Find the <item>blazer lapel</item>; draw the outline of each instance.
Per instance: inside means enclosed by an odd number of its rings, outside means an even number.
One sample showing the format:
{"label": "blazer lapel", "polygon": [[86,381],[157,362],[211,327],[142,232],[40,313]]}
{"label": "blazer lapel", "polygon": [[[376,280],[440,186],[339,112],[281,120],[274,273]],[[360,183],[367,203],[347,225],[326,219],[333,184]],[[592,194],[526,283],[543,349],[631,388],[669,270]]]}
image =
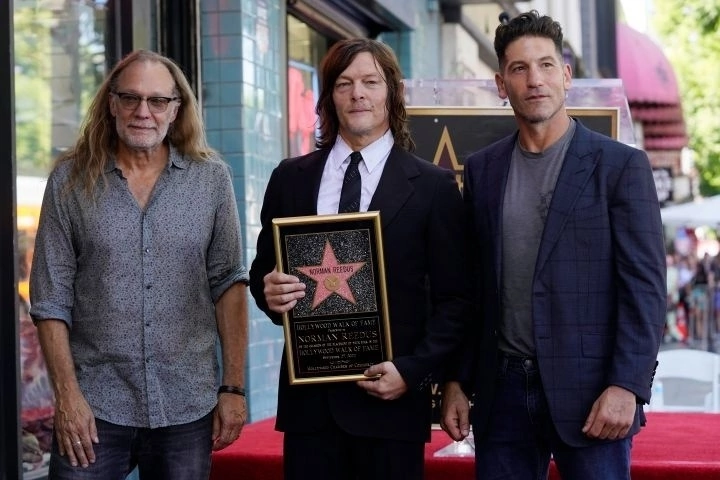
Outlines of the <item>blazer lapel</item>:
{"label": "blazer lapel", "polygon": [[412,156],[397,146],[393,146],[386,162],[378,185],[369,206],[368,211],[382,210],[381,221],[383,228],[391,223],[414,190],[410,179],[419,175],[419,171],[415,165]]}
{"label": "blazer lapel", "polygon": [[593,152],[589,130],[577,121],[576,131],[570,144],[556,184],[543,233],[537,258],[535,271],[539,272],[545,264],[567,221],[569,215],[574,209],[577,201],[597,165],[597,156]]}
{"label": "blazer lapel", "polygon": [[[317,215],[317,201],[323,170],[330,152],[329,148],[310,153],[297,164],[297,173],[292,186],[295,205],[300,215]],[[311,189],[306,187],[311,185]]]}

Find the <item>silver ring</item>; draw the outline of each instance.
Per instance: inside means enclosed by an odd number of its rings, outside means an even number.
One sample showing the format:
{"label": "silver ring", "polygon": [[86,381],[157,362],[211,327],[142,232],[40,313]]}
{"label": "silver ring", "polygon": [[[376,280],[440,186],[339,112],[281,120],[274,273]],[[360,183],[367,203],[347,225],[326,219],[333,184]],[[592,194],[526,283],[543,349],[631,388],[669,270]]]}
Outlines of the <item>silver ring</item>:
{"label": "silver ring", "polygon": [[82,445],[82,442],[81,441],[77,441],[73,443],[76,445]]}

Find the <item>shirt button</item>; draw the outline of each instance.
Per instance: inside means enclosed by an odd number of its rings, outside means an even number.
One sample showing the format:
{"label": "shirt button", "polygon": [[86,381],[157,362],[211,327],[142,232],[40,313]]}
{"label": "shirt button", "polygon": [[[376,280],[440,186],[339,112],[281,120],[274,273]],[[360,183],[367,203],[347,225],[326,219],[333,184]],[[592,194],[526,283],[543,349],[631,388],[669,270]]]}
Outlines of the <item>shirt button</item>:
{"label": "shirt button", "polygon": [[145,253],[149,253],[150,249],[148,248],[146,248],[145,251]]}

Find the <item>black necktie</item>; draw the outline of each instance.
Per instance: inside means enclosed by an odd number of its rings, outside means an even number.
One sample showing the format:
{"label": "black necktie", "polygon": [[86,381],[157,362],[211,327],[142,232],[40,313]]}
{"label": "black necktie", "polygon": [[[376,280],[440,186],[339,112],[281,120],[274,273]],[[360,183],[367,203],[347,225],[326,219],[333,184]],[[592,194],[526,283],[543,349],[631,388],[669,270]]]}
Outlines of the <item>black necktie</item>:
{"label": "black necktie", "polygon": [[358,167],[359,162],[363,159],[361,153],[356,151],[351,153],[350,157],[351,161],[346,170],[343,182],[339,204],[338,213],[358,212],[360,207],[361,187],[361,179]]}

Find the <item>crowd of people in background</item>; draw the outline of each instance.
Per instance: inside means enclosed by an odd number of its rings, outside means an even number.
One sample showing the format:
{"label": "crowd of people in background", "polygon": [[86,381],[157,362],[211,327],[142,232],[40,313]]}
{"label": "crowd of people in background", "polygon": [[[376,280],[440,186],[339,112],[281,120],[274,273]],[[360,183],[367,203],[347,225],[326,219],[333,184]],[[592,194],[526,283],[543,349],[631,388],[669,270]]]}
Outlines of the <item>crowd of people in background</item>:
{"label": "crowd of people in background", "polygon": [[720,254],[713,256],[706,252],[699,258],[696,254],[683,255],[667,253],[667,283],[668,299],[667,318],[664,339],[664,343],[682,342],[690,345],[712,341],[720,331]]}

